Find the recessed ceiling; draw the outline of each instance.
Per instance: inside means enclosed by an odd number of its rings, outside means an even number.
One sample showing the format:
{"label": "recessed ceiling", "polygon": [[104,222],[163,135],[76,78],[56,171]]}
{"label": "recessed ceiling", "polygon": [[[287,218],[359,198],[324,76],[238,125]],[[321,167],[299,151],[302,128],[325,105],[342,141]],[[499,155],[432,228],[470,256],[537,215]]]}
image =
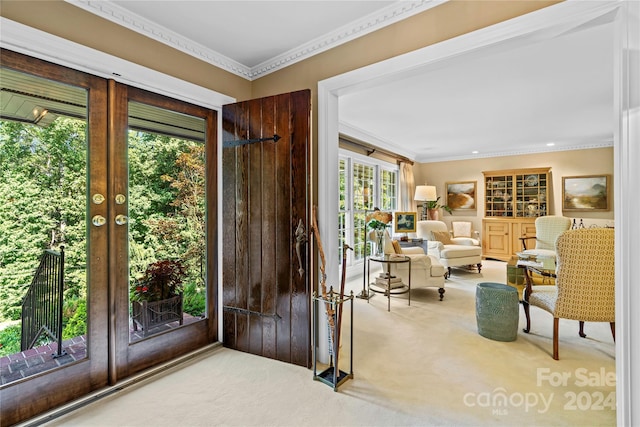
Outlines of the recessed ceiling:
{"label": "recessed ceiling", "polygon": [[459,57],[433,67],[412,71],[409,76],[339,97],[339,107],[342,132],[421,162],[426,162],[609,146],[613,146],[613,29],[611,25],[597,25],[535,43]]}
{"label": "recessed ceiling", "polygon": [[[340,97],[340,131],[350,136],[421,162],[425,162],[607,146],[613,146],[613,29],[608,21],[590,23],[553,38],[527,44],[511,43],[506,47],[461,57],[419,70],[412,70],[411,75]],[[437,5],[442,1],[111,1],[66,0],[71,3],[251,80]]]}

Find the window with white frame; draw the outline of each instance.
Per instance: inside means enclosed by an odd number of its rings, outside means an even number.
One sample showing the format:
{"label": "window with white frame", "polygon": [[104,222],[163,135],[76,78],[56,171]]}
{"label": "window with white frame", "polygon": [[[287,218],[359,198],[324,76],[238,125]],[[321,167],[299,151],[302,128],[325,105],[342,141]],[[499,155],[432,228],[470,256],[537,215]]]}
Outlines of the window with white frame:
{"label": "window with white frame", "polygon": [[[339,165],[339,245],[341,252],[345,242],[354,250],[347,253],[347,264],[352,265],[364,259],[370,253],[371,247],[366,240],[366,217],[376,206],[384,211],[393,211],[397,209],[398,184],[398,165],[370,158],[345,150],[340,150]],[[342,260],[342,252],[338,259]]]}

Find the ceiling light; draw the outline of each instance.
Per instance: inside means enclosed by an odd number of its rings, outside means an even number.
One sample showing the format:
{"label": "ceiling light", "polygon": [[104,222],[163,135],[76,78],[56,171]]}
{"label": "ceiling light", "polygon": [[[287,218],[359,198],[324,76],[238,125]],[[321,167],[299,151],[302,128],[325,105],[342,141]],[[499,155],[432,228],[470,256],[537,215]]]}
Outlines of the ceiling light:
{"label": "ceiling light", "polygon": [[43,109],[38,113],[38,107],[35,107],[33,111],[34,115],[38,115],[34,118],[33,124],[37,124],[48,114],[48,110],[47,109]]}

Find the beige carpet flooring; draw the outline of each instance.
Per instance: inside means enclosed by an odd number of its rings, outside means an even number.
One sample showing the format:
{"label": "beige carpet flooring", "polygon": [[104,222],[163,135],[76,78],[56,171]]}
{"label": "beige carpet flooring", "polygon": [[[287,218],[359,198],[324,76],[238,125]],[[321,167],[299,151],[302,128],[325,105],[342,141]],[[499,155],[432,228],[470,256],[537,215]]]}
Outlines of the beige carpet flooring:
{"label": "beige carpet flooring", "polygon": [[[447,282],[444,301],[438,301],[437,289],[414,289],[409,307],[405,296],[393,297],[389,313],[385,296],[377,295],[369,301],[358,299],[354,302],[353,353],[355,378],[344,383],[337,391],[313,378],[311,370],[219,347],[159,374],[131,385],[48,422],[49,426],[417,426],[440,425],[473,426],[594,426],[615,425],[615,349],[608,324],[586,323],[587,339],[578,338],[576,321],[560,321],[560,361],[551,359],[552,316],[532,307],[532,334],[520,332],[515,342],[496,342],[477,334],[475,315],[475,284],[484,281],[505,282],[505,263],[484,260],[482,274],[456,270]],[[340,369],[348,371],[349,344],[343,344]],[[355,277],[348,285],[356,293],[362,290],[362,278]],[[520,324],[524,326],[524,315],[520,307]],[[347,334],[342,343],[349,343]]]}

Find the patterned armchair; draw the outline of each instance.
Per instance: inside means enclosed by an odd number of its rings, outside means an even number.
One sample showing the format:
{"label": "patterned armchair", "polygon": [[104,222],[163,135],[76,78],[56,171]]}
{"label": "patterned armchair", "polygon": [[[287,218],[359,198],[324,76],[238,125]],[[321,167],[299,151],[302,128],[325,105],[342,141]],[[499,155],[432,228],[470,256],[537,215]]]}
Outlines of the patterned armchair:
{"label": "patterned armchair", "polygon": [[591,229],[570,230],[561,234],[557,240],[555,248],[557,253],[556,286],[526,286],[523,305],[527,321],[525,332],[530,331],[530,321],[529,306],[535,306],[541,308],[552,314],[554,318],[553,335],[553,358],[558,361],[558,327],[560,318],[579,320],[579,336],[585,337],[583,329],[584,321],[609,322],[614,341],[615,341],[615,285],[614,262],[614,229]]}

